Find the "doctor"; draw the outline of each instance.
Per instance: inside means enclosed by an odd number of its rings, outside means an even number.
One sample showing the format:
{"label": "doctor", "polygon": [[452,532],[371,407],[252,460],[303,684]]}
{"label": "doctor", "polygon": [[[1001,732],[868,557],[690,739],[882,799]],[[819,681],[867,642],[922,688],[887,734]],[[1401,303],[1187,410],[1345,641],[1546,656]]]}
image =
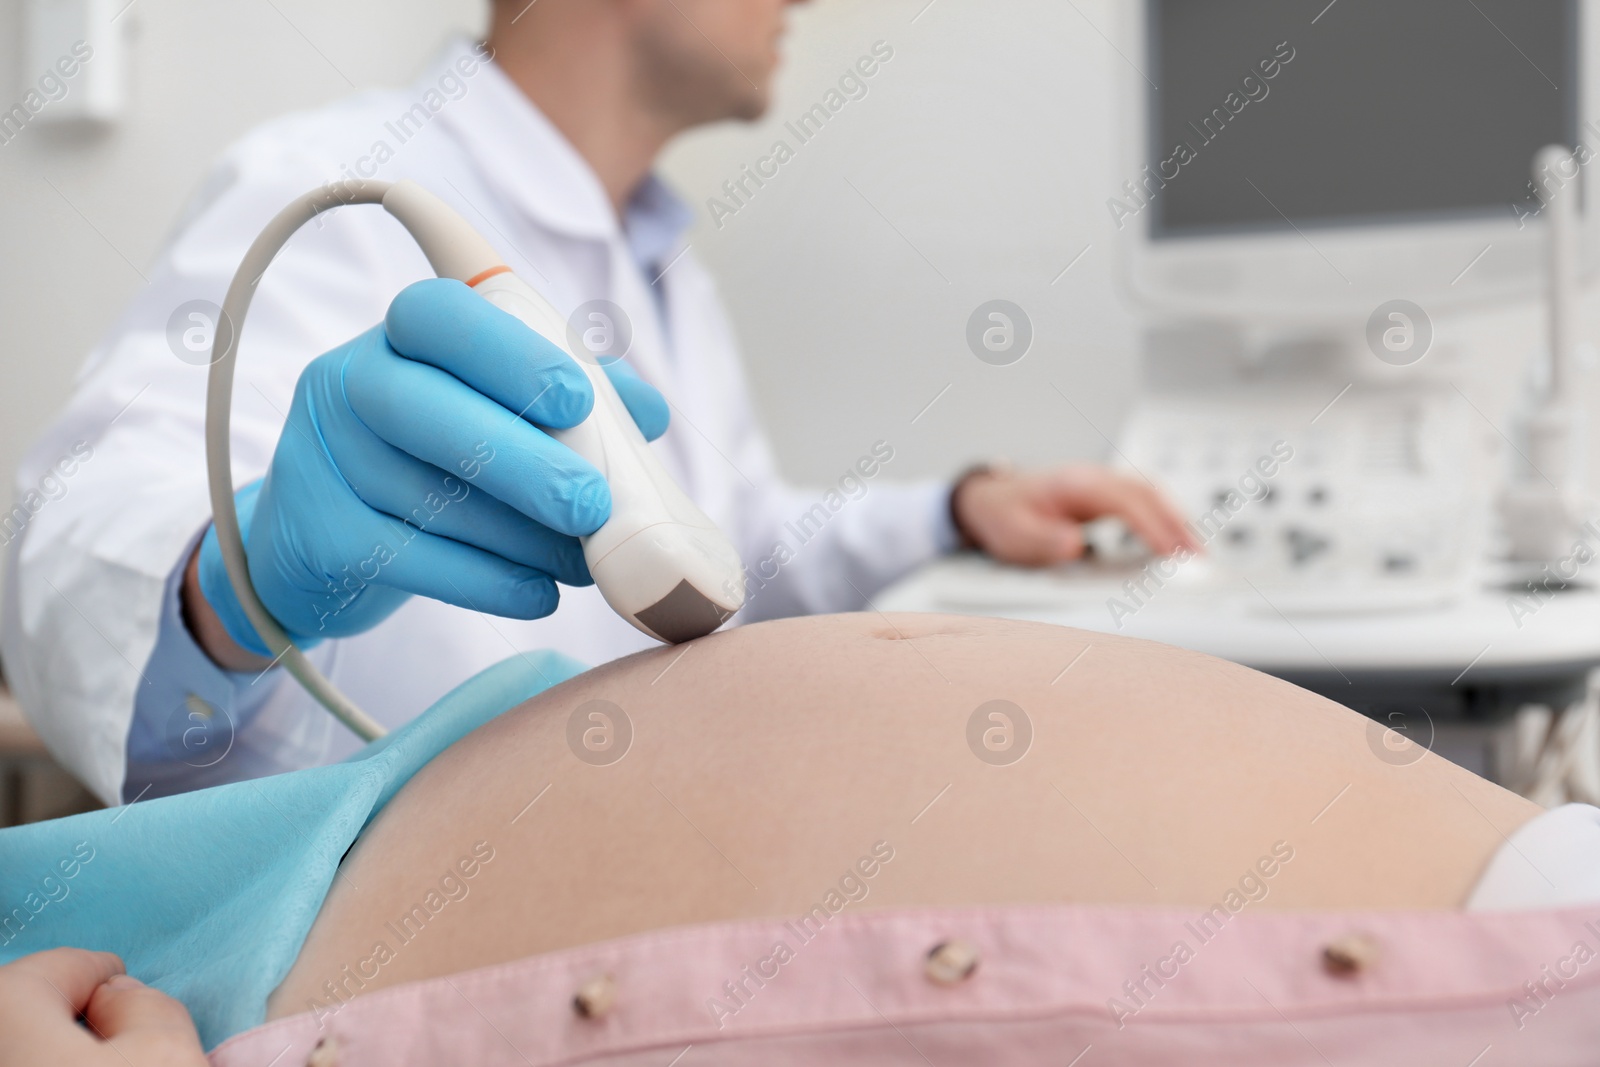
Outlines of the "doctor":
{"label": "doctor", "polygon": [[[1081,521],[1115,513],[1163,554],[1190,543],[1180,517],[1145,485],[1086,465],[1030,474],[985,469],[949,483],[893,483],[893,426],[859,445],[861,456],[830,494],[785,486],[760,430],[715,288],[683,242],[691,213],[650,171],[671,137],[695,125],[764,113],[787,0],[507,0],[495,3],[487,44],[456,43],[413,88],[371,93],[263,125],[229,150],[193,199],[142,292],[87,362],[76,396],[23,462],[13,515],[2,647],[11,685],[52,752],[109,803],[338,760],[360,744],[267,659],[226,584],[211,529],[201,441],[209,337],[196,338],[258,230],[297,194],[357,178],[414,179],[454,205],[514,267],[577,323],[603,322],[631,334],[626,361],[609,368],[628,407],[684,489],[733,537],[751,570],[745,620],[856,608],[897,576],[964,543],[1030,566],[1081,554]],[[553,347],[458,284],[434,279],[411,238],[379,208],[338,207],[302,230],[264,276],[242,339],[232,421],[236,485],[253,578],[267,606],[337,685],[389,728],[404,723],[469,675],[523,649],[553,648],[595,664],[651,644],[612,612],[590,586],[575,539],[604,522],[611,499],[596,471],[539,430],[581,420],[593,396]]]}

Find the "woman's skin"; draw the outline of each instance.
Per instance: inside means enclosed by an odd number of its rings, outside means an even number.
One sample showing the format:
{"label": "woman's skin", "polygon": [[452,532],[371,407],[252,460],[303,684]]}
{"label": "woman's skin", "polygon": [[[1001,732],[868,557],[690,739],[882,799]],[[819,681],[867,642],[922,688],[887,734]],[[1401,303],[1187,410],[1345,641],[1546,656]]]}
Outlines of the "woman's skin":
{"label": "woman's skin", "polygon": [[[1175,648],[1045,625],[960,617],[866,613],[748,625],[680,647],[655,649],[586,673],[505,714],[447,750],[404,787],[353,847],[297,962],[271,1001],[270,1018],[299,1012],[328,997],[326,984],[362,970],[361,992],[661,927],[747,917],[795,917],[809,910],[860,859],[891,850],[851,909],[1020,902],[1212,905],[1273,856],[1271,878],[1251,877],[1252,908],[1457,908],[1503,839],[1540,808],[1419,748],[1408,752],[1351,710],[1246,668]],[[597,699],[623,709],[634,733],[626,755],[606,766],[580,760],[567,740],[572,712]],[[1034,734],[1024,757],[1006,766],[982,760],[984,719],[969,745],[969,721],[978,707],[999,699],[1023,710]],[[430,909],[426,923],[396,931],[415,904]],[[378,941],[389,948],[380,966],[371,962]]]}
{"label": "woman's skin", "polygon": [[0,968],[0,1067],[36,1067],[47,1064],[57,1067],[204,1067],[207,1063],[194,1026],[182,1003],[126,975],[121,959],[110,953],[61,948],[30,955]]}

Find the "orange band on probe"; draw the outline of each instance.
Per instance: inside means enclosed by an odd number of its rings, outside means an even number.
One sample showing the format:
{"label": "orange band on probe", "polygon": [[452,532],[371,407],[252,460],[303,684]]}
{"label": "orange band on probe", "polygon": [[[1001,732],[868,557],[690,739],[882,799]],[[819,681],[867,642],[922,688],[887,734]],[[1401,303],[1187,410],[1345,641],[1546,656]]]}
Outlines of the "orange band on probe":
{"label": "orange band on probe", "polygon": [[465,282],[470,287],[475,287],[484,281],[494,276],[511,271],[511,268],[507,265],[502,264],[490,268],[481,272]]}

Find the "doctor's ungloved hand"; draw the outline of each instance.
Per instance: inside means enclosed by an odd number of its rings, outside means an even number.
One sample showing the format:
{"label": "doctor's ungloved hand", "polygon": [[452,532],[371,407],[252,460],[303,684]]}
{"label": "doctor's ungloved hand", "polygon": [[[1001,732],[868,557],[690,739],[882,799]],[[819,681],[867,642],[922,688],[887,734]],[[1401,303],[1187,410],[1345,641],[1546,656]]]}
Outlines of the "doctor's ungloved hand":
{"label": "doctor's ungloved hand", "polygon": [[1119,517],[1156,554],[1166,556],[1186,551],[1197,552],[1203,547],[1172,503],[1149,483],[1094,464],[1072,464],[1032,473],[983,468],[962,478],[951,493],[951,514],[964,541],[1001,561],[1024,566],[1047,566],[1080,558],[1087,548],[1082,524],[1103,517]]}
{"label": "doctor's ungloved hand", "polygon": [[[406,288],[392,301],[383,324],[312,361],[302,373],[267,475],[235,494],[252,582],[267,610],[303,648],[322,638],[354,635],[376,626],[414,593],[490,614],[525,619],[547,616],[558,606],[557,584],[592,584],[577,537],[597,530],[611,514],[610,489],[596,468],[538,428],[569,429],[587,417],[595,398],[583,370],[561,349],[454,280],[427,280]],[[190,562],[184,583],[184,613],[197,640],[220,666],[236,670],[254,669],[270,653],[255,633],[229,583],[213,527]],[[661,395],[619,361],[606,368],[623,401],[648,440],[665,432],[670,410]]]}

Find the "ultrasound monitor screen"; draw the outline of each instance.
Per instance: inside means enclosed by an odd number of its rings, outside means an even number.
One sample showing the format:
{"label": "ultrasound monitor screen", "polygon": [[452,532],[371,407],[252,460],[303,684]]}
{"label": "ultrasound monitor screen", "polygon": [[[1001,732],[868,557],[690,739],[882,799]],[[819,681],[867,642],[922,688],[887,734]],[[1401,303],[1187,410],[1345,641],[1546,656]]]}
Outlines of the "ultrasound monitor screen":
{"label": "ultrasound monitor screen", "polygon": [[1514,214],[1513,205],[1528,203],[1531,161],[1540,147],[1552,143],[1577,144],[1579,78],[1577,0],[1311,0],[1147,0],[1150,169],[1135,185],[1153,189],[1152,174],[1166,183],[1152,198],[1152,233],[1157,238],[1340,225],[1397,223]]}

